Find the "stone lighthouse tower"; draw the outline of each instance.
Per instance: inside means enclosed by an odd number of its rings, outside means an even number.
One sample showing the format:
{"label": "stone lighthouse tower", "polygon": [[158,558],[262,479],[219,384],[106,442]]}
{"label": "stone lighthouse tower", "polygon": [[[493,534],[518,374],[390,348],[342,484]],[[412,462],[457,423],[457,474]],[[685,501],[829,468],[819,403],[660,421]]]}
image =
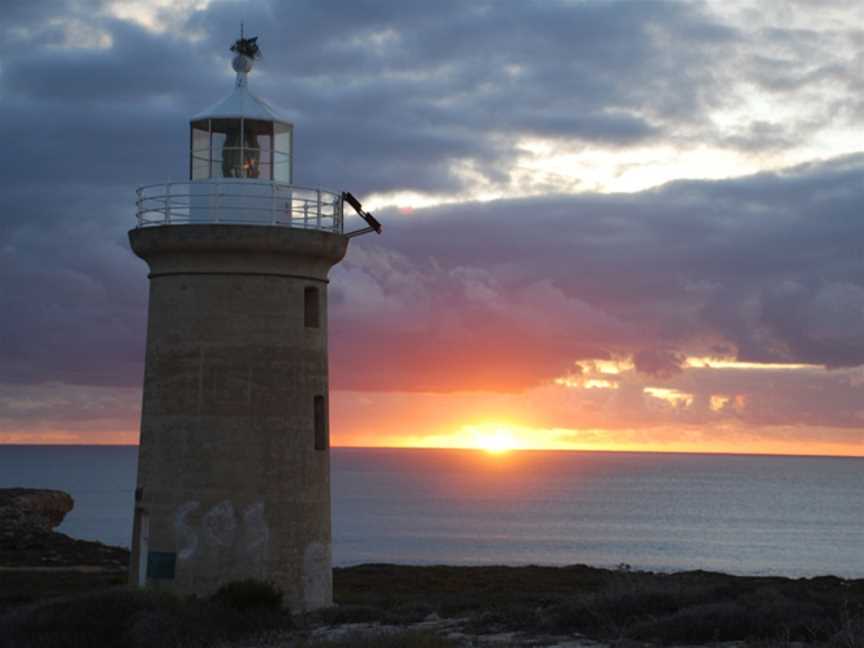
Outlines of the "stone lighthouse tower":
{"label": "stone lighthouse tower", "polygon": [[[246,79],[258,54],[257,38],[239,39],[232,48],[236,83],[231,95],[191,119],[189,181],[143,187],[138,190],[138,226],[129,233],[131,248],[149,264],[150,291],[141,431],[130,578],[133,583],[206,596],[228,581],[250,578],[272,581],[284,591],[286,603],[295,609],[312,609],[332,602],[328,398],[327,315],[328,271],[345,256],[350,236],[381,228],[351,195],[293,186],[292,126],[280,111],[249,92]],[[367,220],[368,227],[348,234],[343,232],[343,200]]]}

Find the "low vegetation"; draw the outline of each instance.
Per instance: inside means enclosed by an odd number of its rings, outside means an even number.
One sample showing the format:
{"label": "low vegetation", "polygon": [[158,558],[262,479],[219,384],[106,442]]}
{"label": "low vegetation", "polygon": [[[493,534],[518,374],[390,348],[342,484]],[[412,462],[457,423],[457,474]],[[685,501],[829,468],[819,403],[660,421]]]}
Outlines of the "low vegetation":
{"label": "low vegetation", "polygon": [[0,619],[0,648],[136,648],[140,647],[183,648],[211,647],[244,637],[272,632],[289,630],[293,625],[292,617],[280,608],[281,593],[268,584],[243,581],[225,587],[209,599],[183,598],[164,592],[117,587],[86,595],[61,598],[13,610]]}
{"label": "low vegetation", "polygon": [[0,618],[8,610],[25,605],[63,596],[77,595],[99,591],[106,588],[120,586],[126,583],[128,579],[125,573],[115,572],[85,572],[72,570],[42,571],[20,570],[5,570],[0,567]]}
{"label": "low vegetation", "polygon": [[325,640],[306,643],[302,641],[298,642],[294,648],[459,648],[460,644],[431,632],[408,630],[384,634],[356,633],[350,634],[344,638],[335,640]]}
{"label": "low vegetation", "polygon": [[625,566],[613,571],[580,566],[557,568],[529,567],[414,567],[383,565],[366,565],[336,571],[336,593],[341,606],[325,614],[331,622],[380,620],[387,623],[414,623],[420,613],[435,613],[443,617],[469,617],[469,628],[476,632],[522,631],[534,634],[581,634],[604,641],[630,640],[667,645],[731,641],[772,644],[798,642],[844,648],[864,648],[864,580],[851,581],[832,577],[801,579],[769,577],[739,577],[699,571],[673,574],[636,573]]}
{"label": "low vegetation", "polygon": [[253,579],[245,579],[227,583],[217,590],[211,599],[216,603],[224,607],[231,608],[243,612],[261,610],[280,610],[282,606],[283,594],[274,584]]}
{"label": "low vegetation", "polygon": [[[70,594],[62,588],[46,589],[47,600],[10,607],[0,619],[0,648],[103,648],[149,646],[192,648],[200,646],[263,645],[309,648],[377,647],[450,648],[460,644],[427,629],[420,631],[412,625],[435,617],[459,619],[462,632],[473,634],[518,632],[540,637],[579,634],[610,643],[624,641],[658,645],[700,644],[737,640],[758,648],[785,648],[796,643],[833,648],[864,648],[864,580],[847,580],[831,577],[804,579],[732,576],[705,572],[661,574],[583,567],[419,567],[384,565],[364,565],[334,571],[336,607],[295,618],[281,608],[282,594],[271,584],[245,580],[229,584],[208,599],[182,598],[158,591],[140,591],[117,585],[86,594]],[[371,623],[391,626],[385,634],[370,634],[352,626],[328,639],[310,640],[316,627]]]}

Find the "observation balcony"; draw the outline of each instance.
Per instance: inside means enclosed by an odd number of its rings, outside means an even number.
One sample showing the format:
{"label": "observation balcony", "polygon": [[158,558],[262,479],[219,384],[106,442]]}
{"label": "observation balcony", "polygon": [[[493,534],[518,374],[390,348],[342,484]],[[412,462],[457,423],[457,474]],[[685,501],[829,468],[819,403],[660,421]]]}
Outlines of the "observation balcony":
{"label": "observation balcony", "polygon": [[319,189],[301,187],[272,181],[257,181],[244,179],[216,179],[167,183],[144,186],[137,190],[137,228],[178,224],[226,224],[265,225],[343,233],[343,203],[341,194]]}

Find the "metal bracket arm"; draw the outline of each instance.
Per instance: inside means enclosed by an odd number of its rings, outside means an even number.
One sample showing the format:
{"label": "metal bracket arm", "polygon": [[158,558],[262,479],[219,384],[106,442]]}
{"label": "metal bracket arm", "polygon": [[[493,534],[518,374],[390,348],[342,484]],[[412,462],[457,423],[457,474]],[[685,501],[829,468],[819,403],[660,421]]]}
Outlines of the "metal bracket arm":
{"label": "metal bracket arm", "polygon": [[343,192],[342,197],[343,203],[347,202],[368,225],[368,227],[350,232],[344,235],[349,238],[372,232],[379,234],[382,232],[382,225],[372,214],[363,210],[360,202],[349,192]]}
{"label": "metal bracket arm", "polygon": [[[373,232],[377,231],[371,226],[357,230],[344,234],[345,238],[350,238],[354,237]],[[380,230],[376,233],[380,234]]]}

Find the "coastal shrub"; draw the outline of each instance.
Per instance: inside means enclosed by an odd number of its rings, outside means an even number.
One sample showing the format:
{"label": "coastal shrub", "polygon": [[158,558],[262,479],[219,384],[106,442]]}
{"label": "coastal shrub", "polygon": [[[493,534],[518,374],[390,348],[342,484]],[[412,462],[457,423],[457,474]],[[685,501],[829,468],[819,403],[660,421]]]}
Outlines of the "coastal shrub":
{"label": "coastal shrub", "polygon": [[661,643],[676,643],[722,641],[736,641],[755,638],[758,636],[752,624],[752,618],[746,609],[736,602],[726,601],[688,607],[673,614],[656,620],[643,621],[632,626],[626,633],[629,638],[645,640]]}
{"label": "coastal shrub", "polygon": [[818,628],[825,626],[818,607],[793,600],[777,592],[770,595],[763,593],[763,597],[747,596],[734,601],[723,601],[686,607],[668,616],[635,624],[626,634],[632,638],[664,643],[758,640],[812,641],[824,638]]}
{"label": "coastal shrub", "polygon": [[180,603],[174,598],[160,593],[121,589],[113,591],[67,599],[62,599],[18,610],[4,617],[0,629],[0,648],[126,648],[130,643],[129,630],[134,616],[139,613],[152,611],[161,608],[170,608]]}
{"label": "coastal shrub", "polygon": [[460,644],[450,639],[437,635],[431,631],[409,631],[386,633],[354,633],[339,639],[313,641],[305,644],[300,644],[301,648],[458,648]]}
{"label": "coastal shrub", "polygon": [[205,648],[226,641],[270,631],[292,628],[291,616],[277,609],[268,608],[238,609],[214,600],[190,598],[184,599],[165,593],[147,590],[117,588],[113,590],[72,598],[52,600],[42,604],[16,610],[0,620],[0,648],[152,648]]}
{"label": "coastal shrub", "polygon": [[469,615],[484,608],[488,601],[484,600],[475,592],[466,592],[449,594],[438,602],[437,609],[439,615],[444,618],[461,617]]}
{"label": "coastal shrub", "polygon": [[313,620],[328,625],[355,623],[371,623],[376,622],[391,625],[403,625],[420,622],[436,611],[430,604],[417,601],[398,602],[380,606],[343,604],[317,611],[308,617]]}
{"label": "coastal shrub", "polygon": [[616,637],[621,635],[624,628],[636,622],[670,615],[682,607],[681,597],[677,589],[658,585],[633,585],[626,590],[619,581],[608,588],[595,594],[570,598],[552,603],[541,610],[537,615],[539,619],[538,625],[548,632],[558,632],[563,633],[576,631],[604,637]]}
{"label": "coastal shrub", "polygon": [[538,615],[538,624],[544,631],[552,633],[569,633],[575,631],[592,635],[607,634],[614,628],[614,620],[608,617],[604,612],[591,605],[589,599],[585,597],[577,597],[554,603],[544,608]]}
{"label": "coastal shrub", "polygon": [[839,614],[840,619],[829,629],[827,645],[831,648],[864,648],[864,603],[856,605],[850,605],[848,601],[844,601],[840,607]]}
{"label": "coastal shrub", "polygon": [[676,611],[682,606],[677,593],[664,590],[646,589],[611,595],[607,593],[596,595],[589,600],[589,605],[597,611],[603,617],[612,619],[619,624],[646,617],[652,617],[666,615]]}
{"label": "coastal shrub", "polygon": [[386,610],[381,619],[382,623],[394,625],[405,625],[422,621],[435,611],[431,605],[417,601],[411,601],[396,605]]}
{"label": "coastal shrub", "polygon": [[470,631],[479,633],[496,632],[506,629],[528,630],[539,627],[538,612],[536,607],[528,603],[513,602],[505,604],[499,603],[477,612],[471,616],[466,627]]}
{"label": "coastal shrub", "polygon": [[242,611],[268,609],[273,610],[280,609],[282,605],[283,593],[276,585],[270,582],[251,579],[244,579],[230,582],[220,587],[215,594],[211,597],[213,601],[227,607]]}
{"label": "coastal shrub", "polygon": [[4,571],[0,577],[0,616],[16,607],[34,603],[61,596],[78,595],[125,585],[127,576],[109,572],[41,571],[21,570],[23,571]]}
{"label": "coastal shrub", "polygon": [[826,638],[825,628],[838,613],[836,605],[826,604],[819,601],[807,590],[792,588],[785,592],[776,587],[758,589],[750,594],[741,597],[737,600],[747,612],[755,636],[762,638],[774,638],[781,636],[794,641],[809,641]]}
{"label": "coastal shrub", "polygon": [[314,615],[315,620],[326,625],[332,625],[354,623],[367,623],[379,621],[385,612],[380,608],[367,605],[358,605],[342,604],[323,609],[315,612]]}

